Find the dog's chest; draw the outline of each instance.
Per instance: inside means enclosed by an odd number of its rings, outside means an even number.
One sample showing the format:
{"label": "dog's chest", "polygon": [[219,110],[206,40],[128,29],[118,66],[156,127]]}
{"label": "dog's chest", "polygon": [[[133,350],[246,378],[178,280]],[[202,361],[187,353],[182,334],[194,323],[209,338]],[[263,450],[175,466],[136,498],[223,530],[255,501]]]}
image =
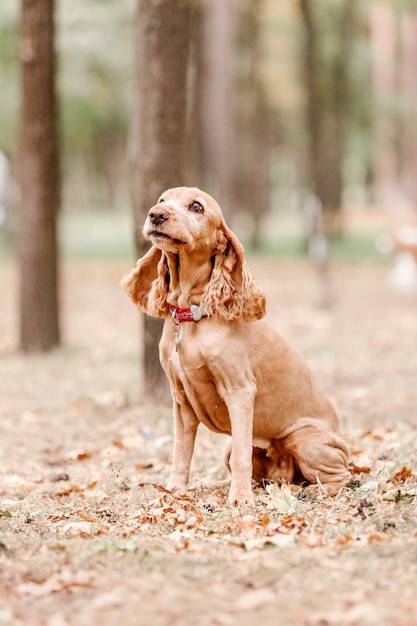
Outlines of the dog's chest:
{"label": "dog's chest", "polygon": [[200,422],[216,432],[230,434],[230,421],[228,411],[224,401],[218,393],[204,352],[195,337],[184,337],[185,333],[177,337],[164,336],[161,345],[161,361],[171,383],[172,390],[180,388]]}

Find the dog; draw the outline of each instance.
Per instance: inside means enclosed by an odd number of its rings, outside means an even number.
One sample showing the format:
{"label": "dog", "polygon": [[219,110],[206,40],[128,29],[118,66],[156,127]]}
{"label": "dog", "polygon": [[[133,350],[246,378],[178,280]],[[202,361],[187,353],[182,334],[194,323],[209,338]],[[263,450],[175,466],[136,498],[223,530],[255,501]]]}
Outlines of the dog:
{"label": "dog", "polygon": [[339,431],[339,419],[333,406],[323,393],[309,368],[289,342],[263,320],[266,312],[266,299],[263,291],[252,276],[245,261],[243,246],[226,224],[219,206],[211,196],[195,187],[177,187],[165,191],[148,213],[143,230],[144,237],[153,245],[121,283],[136,307],[149,315],[165,319],[160,345],[160,360],[170,383],[174,416],[174,441],[172,465],[167,489],[186,490],[197,429],[200,422],[216,433],[231,435],[231,441],[226,457],[231,474],[229,501],[233,504],[254,504],[252,477],[290,483],[295,480],[339,487],[350,481],[348,448]]}

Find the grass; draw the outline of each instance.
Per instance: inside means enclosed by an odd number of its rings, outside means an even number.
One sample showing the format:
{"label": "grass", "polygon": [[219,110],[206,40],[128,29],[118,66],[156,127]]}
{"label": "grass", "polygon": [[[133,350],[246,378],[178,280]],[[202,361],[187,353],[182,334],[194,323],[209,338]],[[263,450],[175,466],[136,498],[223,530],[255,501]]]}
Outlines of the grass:
{"label": "grass", "polygon": [[[377,249],[375,245],[375,235],[371,234],[356,233],[352,233],[336,239],[330,240],[328,244],[328,254],[329,262],[335,261],[340,262],[360,262],[369,261],[374,262],[387,260]],[[262,256],[272,257],[283,260],[292,261],[302,260],[306,258],[306,243],[304,238],[300,236],[289,235],[284,237],[275,237],[270,239],[260,252]]]}
{"label": "grass", "polygon": [[[59,220],[59,236],[60,248],[63,258],[70,259],[91,260],[96,259],[114,261],[130,260],[135,257],[132,214],[128,208],[115,211],[102,211],[90,209],[82,213],[78,211],[63,211]],[[272,225],[263,226],[263,249],[257,252],[267,257],[273,257],[287,262],[306,259],[306,246],[303,228],[299,218],[292,217],[291,219],[279,215],[274,218]],[[349,230],[345,236],[329,240],[329,261],[344,262],[379,261],[385,259],[375,247],[375,236],[378,231]],[[12,251],[11,241],[5,235],[0,233],[0,260],[8,259]],[[245,232],[239,233],[239,237],[245,242]]]}
{"label": "grass", "polygon": [[61,247],[64,258],[73,259],[107,259],[111,261],[124,260],[130,260],[134,258],[134,244],[132,216],[130,212],[126,210],[124,211],[104,212],[88,211],[83,214],[67,212],[62,215],[60,221],[60,237]]}

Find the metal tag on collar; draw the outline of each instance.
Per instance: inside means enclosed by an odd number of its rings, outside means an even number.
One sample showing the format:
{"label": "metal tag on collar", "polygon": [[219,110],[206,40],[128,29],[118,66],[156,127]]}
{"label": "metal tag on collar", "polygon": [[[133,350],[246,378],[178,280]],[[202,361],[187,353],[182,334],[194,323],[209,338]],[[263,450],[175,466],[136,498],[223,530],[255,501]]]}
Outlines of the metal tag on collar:
{"label": "metal tag on collar", "polygon": [[178,331],[174,333],[175,339],[175,351],[178,352],[178,348],[180,340],[180,334],[181,326],[180,326]]}
{"label": "metal tag on collar", "polygon": [[200,308],[198,305],[192,304],[190,307],[190,308],[192,315],[194,321],[197,322],[202,318],[202,313]]}
{"label": "metal tag on collar", "polygon": [[176,308],[172,307],[170,307],[170,309],[171,315],[175,323],[175,324],[179,325],[180,323],[176,316]]}

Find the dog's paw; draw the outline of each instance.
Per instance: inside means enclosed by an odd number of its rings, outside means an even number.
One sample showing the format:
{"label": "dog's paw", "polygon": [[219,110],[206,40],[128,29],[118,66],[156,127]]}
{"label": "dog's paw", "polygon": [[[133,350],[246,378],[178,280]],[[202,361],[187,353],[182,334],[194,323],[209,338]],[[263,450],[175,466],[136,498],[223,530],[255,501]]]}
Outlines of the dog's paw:
{"label": "dog's paw", "polygon": [[255,506],[255,501],[254,496],[252,490],[249,492],[242,490],[238,490],[231,488],[229,494],[228,501],[230,504],[235,506],[238,505]]}
{"label": "dog's paw", "polygon": [[187,490],[187,484],[181,481],[176,480],[172,480],[170,479],[166,485],[166,489],[174,493],[185,493]]}

